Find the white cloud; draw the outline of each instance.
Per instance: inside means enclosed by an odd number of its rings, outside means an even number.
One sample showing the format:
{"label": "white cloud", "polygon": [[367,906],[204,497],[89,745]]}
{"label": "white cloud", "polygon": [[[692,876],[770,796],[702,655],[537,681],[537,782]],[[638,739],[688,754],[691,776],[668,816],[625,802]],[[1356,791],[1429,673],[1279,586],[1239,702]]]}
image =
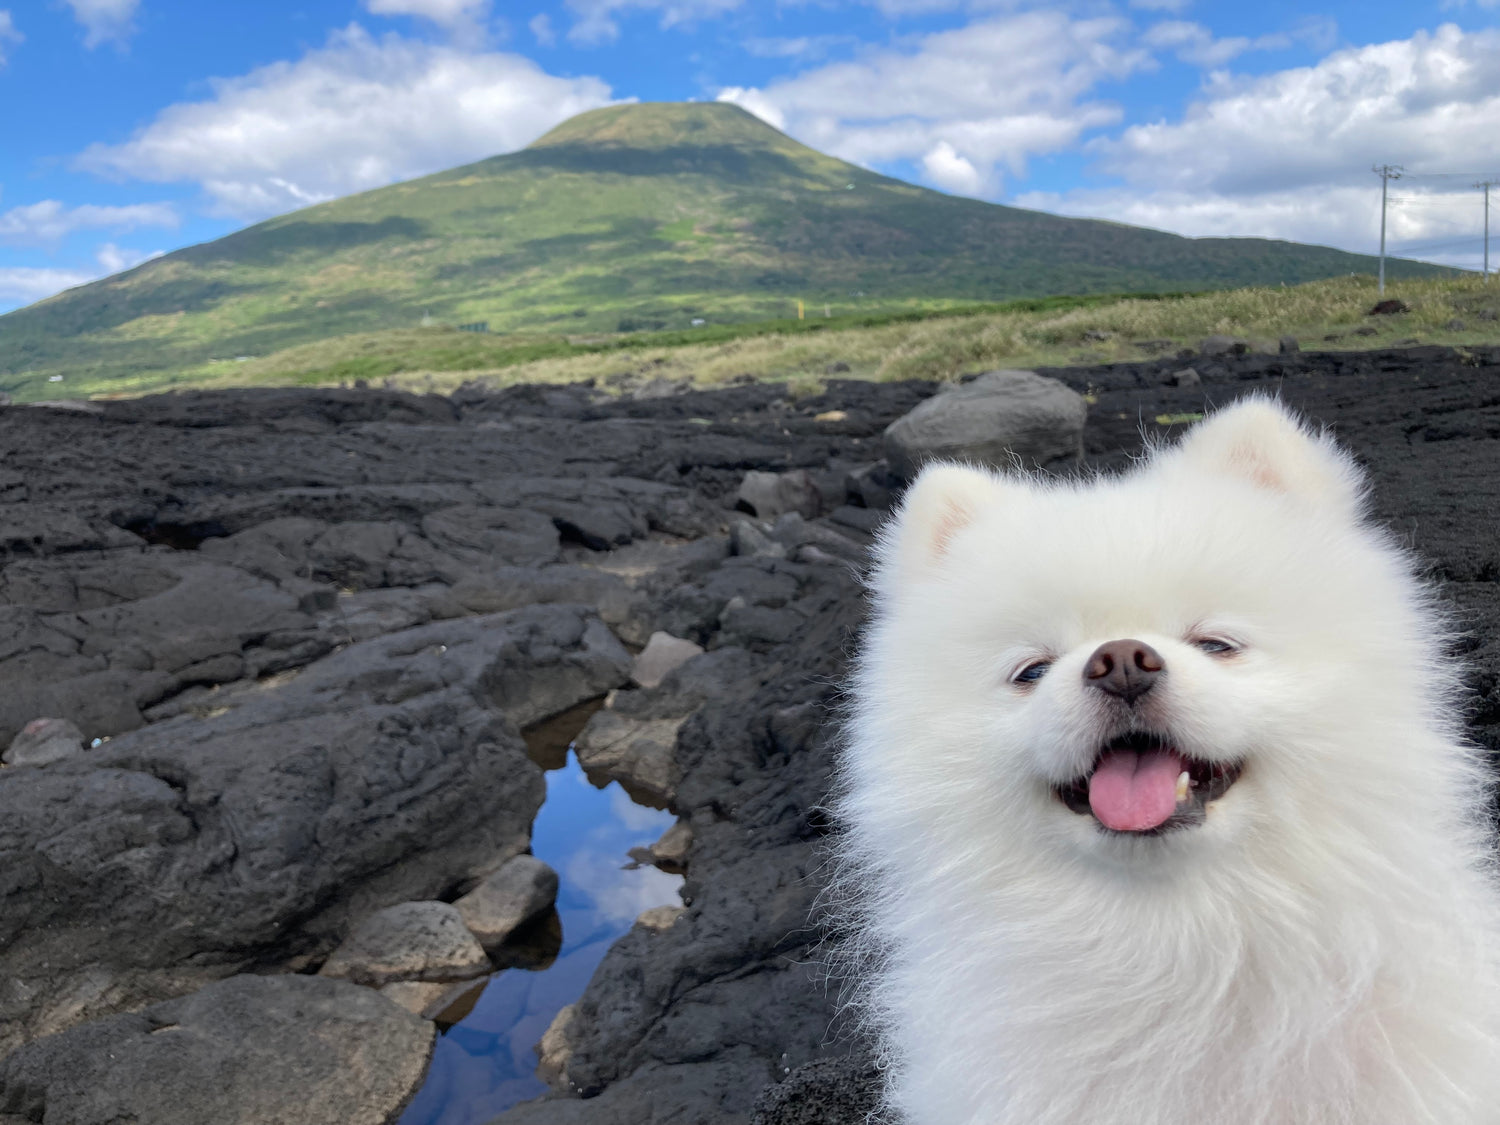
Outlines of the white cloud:
{"label": "white cloud", "polygon": [[568,0],[568,8],[575,14],[575,21],[568,33],[569,40],[580,45],[594,45],[611,42],[618,38],[620,30],[614,14],[633,10],[659,13],[659,23],[662,28],[693,24],[701,20],[717,17],[740,8],[745,0]]}
{"label": "white cloud", "polygon": [[1500,164],[1500,136],[1493,127],[1500,114],[1500,69],[1493,64],[1500,47],[1500,31],[1464,32],[1450,24],[1432,33],[1419,33],[1410,39],[1339,51],[1311,67],[1291,69],[1251,80],[1223,78],[1210,85],[1208,98],[1190,107],[1182,122],[1131,126],[1117,141],[1101,145],[1106,168],[1128,180],[1240,195],[1274,186],[1316,186],[1367,181],[1372,161],[1398,162],[1435,171]]}
{"label": "white cloud", "polygon": [[808,60],[826,55],[832,47],[852,45],[859,41],[853,37],[845,35],[819,35],[795,37],[756,37],[744,40],[742,46],[751,56],[763,58],[798,58]]}
{"label": "white cloud", "polygon": [[1233,37],[1215,39],[1210,31],[1202,25],[1191,21],[1174,20],[1157,24],[1150,28],[1141,39],[1149,47],[1172,50],[1182,60],[1201,67],[1220,67],[1248,50],[1270,50],[1286,48],[1292,44],[1292,37],[1284,34],[1273,34],[1251,39],[1247,37]]}
{"label": "white cloud", "polygon": [[736,104],[777,129],[786,130],[786,116],[770,97],[758,89],[741,87],[728,87],[720,90],[715,100]]}
{"label": "white cloud", "polygon": [[479,34],[490,9],[490,0],[364,0],[365,7],[373,14],[388,16],[407,15],[426,19],[452,31]]}
{"label": "white cloud", "polygon": [[163,256],[165,252],[161,250],[146,252],[120,247],[110,241],[98,246],[95,259],[106,274],[115,274],[129,269],[146,261]]}
{"label": "white cloud", "polygon": [[620,785],[607,786],[606,791],[609,799],[610,815],[616,823],[631,833],[644,834],[648,840],[654,839],[671,827],[675,819],[670,813],[635,803]]}
{"label": "white cloud", "polygon": [[1153,64],[1148,52],[1125,43],[1130,24],[1115,18],[1075,19],[1056,11],[1033,11],[983,20],[961,29],[921,36],[904,48],[871,51],[853,61],[830,64],[760,88],[731,87],[721,91],[718,99],[734,102],[811,145],[857,163],[916,160],[929,181],[948,190],[992,196],[999,191],[1002,168],[1012,175],[1023,175],[1028,157],[1069,149],[1086,131],[1118,122],[1121,112],[1115,104],[1088,98],[1093,88],[1106,79],[1122,79]]}
{"label": "white cloud", "polygon": [[567,885],[589,897],[598,920],[621,924],[631,922],[641,913],[656,906],[680,904],[681,876],[669,875],[653,867],[643,866],[633,870],[621,870],[623,858],[585,846],[571,856],[561,874]]}
{"label": "white cloud", "polygon": [[52,268],[0,267],[0,302],[22,304],[29,304],[62,291],[94,280],[98,274]]}
{"label": "white cloud", "polygon": [[926,178],[931,182],[944,190],[963,195],[980,195],[985,187],[984,178],[971,162],[962,156],[946,141],[940,141],[933,149],[923,156],[922,165]]}
{"label": "white cloud", "polygon": [[0,9],[0,67],[4,66],[8,60],[7,50],[9,45],[22,43],[25,37],[15,28],[12,16],[9,10]]}
{"label": "white cloud", "polygon": [[294,62],[274,63],[241,77],[214,80],[211,100],[169,106],[126,143],[90,146],[77,160],[78,167],[103,174],[159,182],[196,181],[209,195],[216,211],[242,218],[257,218],[519,148],[562,120],[611,101],[609,87],[597,78],[556,78],[521,56],[496,52],[470,52],[389,35],[376,40],[356,25],[332,35],[329,43]]}
{"label": "white cloud", "polygon": [[122,44],[134,33],[134,17],[139,5],[139,0],[65,0],[77,21],[85,30],[85,47],[92,49],[105,42],[112,41]]}
{"label": "white cloud", "polygon": [[1298,41],[1322,51],[1329,49],[1337,39],[1337,27],[1333,20],[1323,17],[1307,17],[1297,23],[1292,31],[1268,34],[1254,38],[1239,36],[1216,39],[1208,28],[1196,22],[1184,20],[1168,20],[1151,26],[1140,39],[1142,43],[1154,49],[1171,50],[1183,61],[1205,68],[1221,67],[1247,51],[1284,50]]}
{"label": "white cloud", "polygon": [[556,34],[551,24],[550,17],[545,13],[538,13],[529,21],[528,26],[539,45],[543,47],[551,47],[556,45]]}
{"label": "white cloud", "polygon": [[166,202],[117,206],[83,205],[71,208],[56,200],[45,201],[13,208],[0,214],[0,243],[23,245],[54,243],[77,230],[94,228],[124,231],[142,227],[176,228],[180,221],[176,208]]}
{"label": "white cloud", "polygon": [[[1193,235],[1250,235],[1291,238],[1369,252],[1377,243],[1379,190],[1372,162],[1402,163],[1410,172],[1500,171],[1500,137],[1493,125],[1500,117],[1500,31],[1467,32],[1449,24],[1408,39],[1339,51],[1310,66],[1250,79],[1216,76],[1180,121],[1133,126],[1115,139],[1094,143],[1103,169],[1123,181],[1116,188],[1019,197],[1020,204],[1147,225]],[[1468,187],[1466,178],[1450,182],[1412,178],[1402,184],[1389,218],[1392,244],[1435,258],[1466,261],[1471,250],[1446,244],[1466,238],[1477,244],[1480,230],[1479,194],[1448,191]]]}
{"label": "white cloud", "polygon": [[1180,13],[1186,11],[1192,4],[1192,0],[1130,0],[1130,6],[1137,9],[1151,11],[1163,11],[1173,13]]}

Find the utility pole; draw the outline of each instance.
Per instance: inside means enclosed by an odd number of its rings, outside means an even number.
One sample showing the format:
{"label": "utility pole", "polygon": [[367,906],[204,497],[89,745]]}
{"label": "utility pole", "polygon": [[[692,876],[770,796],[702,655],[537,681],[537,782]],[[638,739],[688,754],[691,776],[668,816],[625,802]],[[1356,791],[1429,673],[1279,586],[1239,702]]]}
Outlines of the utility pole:
{"label": "utility pole", "polygon": [[1489,198],[1490,188],[1500,182],[1495,180],[1485,180],[1473,185],[1483,191],[1484,203],[1484,244],[1483,267],[1483,281],[1487,286],[1489,274]]}
{"label": "utility pole", "polygon": [[1386,225],[1388,184],[1390,180],[1400,178],[1404,170],[1402,166],[1388,165],[1375,165],[1372,170],[1381,177],[1382,181],[1379,269],[1378,290],[1380,297],[1384,297],[1385,289]]}

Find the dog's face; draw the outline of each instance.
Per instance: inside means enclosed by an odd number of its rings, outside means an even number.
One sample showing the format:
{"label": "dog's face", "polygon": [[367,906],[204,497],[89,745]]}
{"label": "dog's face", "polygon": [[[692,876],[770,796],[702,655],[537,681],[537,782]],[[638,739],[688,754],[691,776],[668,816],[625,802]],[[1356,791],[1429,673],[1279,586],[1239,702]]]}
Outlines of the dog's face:
{"label": "dog's face", "polygon": [[1389,781],[1377,757],[1389,753],[1358,734],[1421,703],[1429,654],[1417,650],[1414,603],[1398,557],[1359,525],[1359,477],[1346,457],[1266,402],[1254,401],[1223,411],[1122,479],[1059,486],[951,466],[930,467],[912,487],[886,543],[876,585],[881,609],[862,673],[866,704],[902,730],[888,745],[898,771],[937,788],[977,818],[973,831],[992,830],[1087,857],[1139,863],[1154,857],[1211,854],[1254,836],[1267,840],[1337,812],[1342,792]]}

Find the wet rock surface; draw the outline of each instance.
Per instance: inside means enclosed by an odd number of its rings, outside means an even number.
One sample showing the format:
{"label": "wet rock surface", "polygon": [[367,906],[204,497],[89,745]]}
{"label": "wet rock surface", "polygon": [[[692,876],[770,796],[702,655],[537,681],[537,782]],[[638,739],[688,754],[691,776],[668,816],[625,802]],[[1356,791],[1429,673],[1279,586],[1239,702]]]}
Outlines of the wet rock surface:
{"label": "wet rock surface", "polygon": [[[841,681],[864,614],[858,566],[899,480],[883,461],[885,428],[934,393],[933,385],[831,382],[824,395],[792,401],[773,385],[617,400],[585,387],[468,389],[450,399],[371,391],[223,392],[101,404],[99,412],[0,409],[0,626],[0,746],[38,716],[67,718],[101,745],[54,763],[0,768],[0,1053],[0,1113],[41,1121],[37,1090],[85,1089],[103,1073],[114,1027],[259,973],[314,972],[361,921],[398,902],[456,902],[525,847],[543,786],[517,732],[609,692],[611,771],[650,767],[641,779],[680,819],[659,861],[686,871],[683,913],[651,912],[614,946],[546,1047],[551,1095],[501,1114],[498,1123],[859,1122],[874,1078],[858,1038],[838,1021],[813,919],[830,827],[824,815]],[[1375,514],[1426,559],[1464,629],[1473,737],[1500,752],[1500,352],[1419,349],[1378,353],[1198,354],[1198,384],[1178,377],[1183,360],[1041,372],[1088,399],[1083,468],[1123,468],[1146,435],[1170,435],[1205,409],[1251,391],[1278,394],[1336,432],[1370,470]],[[633,656],[659,631],[704,648],[648,687],[631,684]],[[741,490],[750,471],[792,479],[807,502],[770,517],[745,513]],[[376,991],[315,977],[268,976],[355,991],[410,1019]],[[217,1103],[194,1119],[235,1121],[233,1106]]]}

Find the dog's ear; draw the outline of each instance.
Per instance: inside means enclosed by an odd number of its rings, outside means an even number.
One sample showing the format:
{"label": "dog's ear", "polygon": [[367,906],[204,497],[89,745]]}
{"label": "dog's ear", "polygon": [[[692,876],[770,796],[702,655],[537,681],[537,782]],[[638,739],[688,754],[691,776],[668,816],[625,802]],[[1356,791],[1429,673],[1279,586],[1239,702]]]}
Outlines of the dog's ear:
{"label": "dog's ear", "polygon": [[948,553],[954,536],[970,524],[984,507],[1000,502],[1008,490],[1018,486],[986,470],[949,463],[934,463],[924,467],[904,495],[899,511],[884,531],[881,550],[886,566],[904,577],[917,577],[935,569]]}
{"label": "dog's ear", "polygon": [[1356,517],[1360,509],[1364,492],[1363,476],[1347,454],[1340,450],[1326,433],[1312,433],[1284,407],[1271,399],[1255,396],[1218,411],[1191,429],[1171,459],[1194,473],[1209,473],[1237,478],[1269,491],[1284,494],[1325,509]]}

